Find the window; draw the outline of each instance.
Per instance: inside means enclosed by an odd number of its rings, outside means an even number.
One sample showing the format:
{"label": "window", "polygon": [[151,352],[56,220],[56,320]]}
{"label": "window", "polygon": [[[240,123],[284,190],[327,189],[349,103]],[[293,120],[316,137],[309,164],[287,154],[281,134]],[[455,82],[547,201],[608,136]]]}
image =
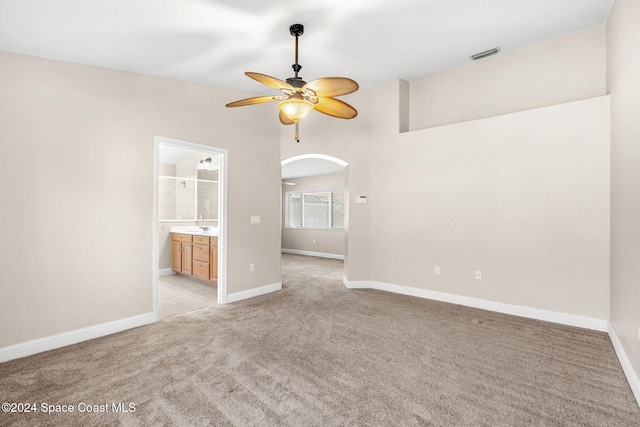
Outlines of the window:
{"label": "window", "polygon": [[285,228],[330,229],[344,229],[344,190],[336,190],[334,191],[323,191],[289,192],[285,193]]}

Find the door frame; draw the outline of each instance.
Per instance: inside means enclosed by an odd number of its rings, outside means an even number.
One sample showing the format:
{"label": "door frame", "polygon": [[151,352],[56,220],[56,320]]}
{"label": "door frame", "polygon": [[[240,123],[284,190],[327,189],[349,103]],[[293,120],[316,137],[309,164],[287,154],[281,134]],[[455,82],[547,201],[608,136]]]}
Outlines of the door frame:
{"label": "door frame", "polygon": [[[325,154],[317,153],[309,153],[292,156],[281,160],[281,172],[282,170],[282,166],[302,160],[313,159],[319,159],[329,161],[343,167],[345,176],[345,201],[344,234],[344,278],[346,275],[349,264],[349,232],[350,210],[349,206],[350,198],[350,171],[348,162],[340,158]],[[283,194],[285,191],[282,189],[280,199],[280,231],[282,236],[284,225],[284,207]]]}
{"label": "door frame", "polygon": [[218,221],[219,230],[218,243],[218,267],[217,300],[218,304],[223,305],[227,303],[227,227],[228,155],[228,150],[216,147],[188,142],[154,135],[153,178],[153,218],[152,223],[153,229],[152,236],[153,242],[152,247],[153,309],[153,314],[156,322],[159,318],[159,233],[158,229],[160,224],[159,219],[159,150],[161,145],[193,150],[220,156],[219,173],[219,190]]}

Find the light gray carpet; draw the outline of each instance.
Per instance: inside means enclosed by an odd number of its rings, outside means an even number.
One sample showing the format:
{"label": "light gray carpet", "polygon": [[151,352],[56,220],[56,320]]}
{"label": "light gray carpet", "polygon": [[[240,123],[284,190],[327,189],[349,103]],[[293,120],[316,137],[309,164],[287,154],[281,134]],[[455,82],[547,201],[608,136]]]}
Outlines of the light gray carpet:
{"label": "light gray carpet", "polygon": [[640,412],[606,334],[372,290],[346,290],[341,283],[342,262],[283,255],[283,291],[230,305],[210,307],[189,313],[172,316],[156,324],[0,365],[0,401],[60,404],[88,404],[135,403],[134,413],[0,414],[1,425],[125,425],[308,426],[640,426]]}

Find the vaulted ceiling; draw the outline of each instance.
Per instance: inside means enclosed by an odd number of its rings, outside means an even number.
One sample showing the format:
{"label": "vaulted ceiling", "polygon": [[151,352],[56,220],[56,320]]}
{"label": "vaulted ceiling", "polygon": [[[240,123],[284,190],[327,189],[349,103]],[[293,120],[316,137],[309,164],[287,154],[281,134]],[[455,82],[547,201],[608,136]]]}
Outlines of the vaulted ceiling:
{"label": "vaulted ceiling", "polygon": [[305,24],[305,33],[300,40],[301,75],[307,80],[327,76],[345,76],[354,78],[364,89],[395,78],[414,80],[470,62],[469,55],[495,47],[507,52],[605,23],[614,0],[325,0],[319,1],[273,0],[4,0],[0,4],[0,50],[253,91],[264,91],[262,85],[244,76],[243,71],[261,72],[283,79],[292,75],[291,65],[294,61],[294,40],[288,29],[292,23]]}

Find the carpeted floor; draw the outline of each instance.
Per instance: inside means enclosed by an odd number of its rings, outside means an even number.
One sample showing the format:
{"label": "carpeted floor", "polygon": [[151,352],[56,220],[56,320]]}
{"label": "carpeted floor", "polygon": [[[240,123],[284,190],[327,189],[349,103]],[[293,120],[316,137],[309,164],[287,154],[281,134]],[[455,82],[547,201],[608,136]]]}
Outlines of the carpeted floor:
{"label": "carpeted floor", "polygon": [[[0,413],[0,425],[98,425],[323,426],[640,426],[640,412],[606,334],[372,290],[346,290],[341,283],[342,262],[283,254],[283,291],[225,306],[217,306],[171,316],[155,324],[0,365],[0,400],[4,402],[34,402],[39,413],[15,414]],[[41,414],[42,404],[75,406],[74,413]],[[132,404],[136,411],[113,413],[113,403]],[[77,412],[82,404],[97,405],[94,409],[108,408],[104,413]]]}

